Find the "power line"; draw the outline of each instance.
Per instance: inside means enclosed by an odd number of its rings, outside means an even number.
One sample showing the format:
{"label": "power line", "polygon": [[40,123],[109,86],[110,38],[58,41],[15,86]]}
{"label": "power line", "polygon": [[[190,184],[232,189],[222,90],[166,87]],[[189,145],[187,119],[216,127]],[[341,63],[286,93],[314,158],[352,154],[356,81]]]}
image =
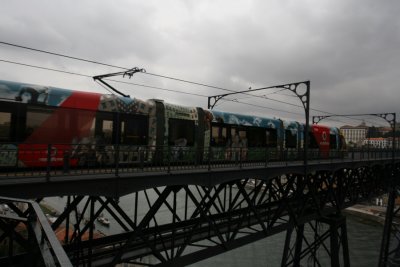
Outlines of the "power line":
{"label": "power line", "polygon": [[[158,87],[135,83],[131,82],[120,81],[112,79],[106,79],[109,81],[125,84],[132,85],[159,90],[177,93],[189,95],[194,96],[207,98],[209,96],[194,93],[182,92],[182,91]],[[58,72],[66,74],[74,75],[91,78],[93,76],[72,72],[59,70],[57,69],[44,67],[12,61],[0,59],[1,63],[2,62],[18,65],[40,69],[50,71]],[[239,104],[248,105],[260,108],[277,111],[292,114],[298,115],[302,115],[303,114],[288,111],[286,110],[277,109],[249,103],[238,101],[234,99],[226,99],[226,101],[234,102]]]}
{"label": "power line", "polygon": [[[44,67],[28,64],[11,61],[0,59],[0,61],[12,64],[25,66],[39,69],[51,71],[68,74],[80,76],[85,77],[92,78],[92,76],[71,72],[59,70],[51,68]],[[157,87],[134,83],[126,82],[119,81],[111,79],[106,79],[108,80],[120,83],[123,83],[138,86],[149,88],[166,91],[184,94],[188,95],[204,97],[208,97],[209,96],[192,93],[184,92],[181,91]],[[261,108],[288,113],[291,114],[301,115],[301,114],[273,108],[260,106],[261,105],[256,105],[243,102],[233,99],[231,100],[227,99],[227,101],[234,102],[246,105],[252,105]]]}
{"label": "power line", "polygon": [[[145,85],[129,82],[120,81],[111,79],[107,79],[107,80],[119,83],[134,85],[150,88],[158,90],[168,91],[177,93],[186,94],[194,96],[204,97],[206,98],[209,96],[199,94],[183,92],[181,91],[163,88],[156,87],[152,86]],[[283,112],[291,114],[300,115],[302,116],[303,114],[292,112],[285,110],[277,109],[249,103],[238,101],[234,99],[226,99],[226,101],[233,102],[245,105],[248,105],[260,108],[277,111]]]}
{"label": "power line", "polygon": [[[0,59],[1,62],[9,63],[11,64],[24,66],[39,69],[56,72],[67,74],[80,76],[89,78],[93,79],[93,76],[89,75],[82,74],[74,72],[64,71],[52,68],[50,68],[34,65],[28,64],[12,61]],[[196,96],[206,97],[208,96],[192,93],[184,92],[176,90],[167,89],[158,87],[145,85],[136,83],[120,81],[111,79],[105,79],[107,80],[115,82],[133,85],[138,86],[155,89],[178,93],[179,93]]]}
{"label": "power line", "polygon": [[[84,77],[91,78],[94,76],[82,74],[74,72],[64,71],[52,68],[43,67],[35,65],[0,59],[0,62],[4,62],[6,63],[24,66],[38,69],[56,72]],[[152,86],[141,84],[130,82],[120,81],[112,79],[106,79],[109,81],[125,84],[137,86],[159,90],[177,93],[207,98],[209,96],[199,94],[184,92],[177,90],[170,89]],[[249,106],[276,111],[302,116],[303,114],[293,112],[259,105],[252,103],[243,102],[236,99],[225,99],[225,101],[233,102]],[[325,118],[328,120],[344,123],[346,122],[331,118]],[[358,119],[349,117],[347,117],[348,119],[364,121],[362,119]],[[333,115],[333,113],[329,113]]]}
{"label": "power line", "polygon": [[249,103],[243,102],[233,99],[227,99],[226,101],[234,102],[236,103],[243,104],[249,106],[261,108],[266,109],[282,112],[289,113],[287,114],[292,114],[296,115],[303,116],[303,114],[293,112],[279,109],[271,108],[272,107],[267,107],[259,105],[253,103]]}
{"label": "power line", "polygon": [[[80,61],[116,68],[125,70],[129,70],[129,68],[114,65],[100,62],[92,60],[80,58],[59,53],[33,48],[2,41],[0,41],[0,44],[2,44],[19,48],[37,52],[58,56]],[[201,86],[231,92],[238,92],[233,90],[220,87],[197,82],[190,81],[178,78],[146,72],[144,74],[172,80],[187,83]],[[268,100],[296,107],[303,108],[301,105],[299,105],[279,100],[275,99],[265,96],[261,96],[253,95],[249,93],[243,93],[243,94]],[[329,114],[333,114],[328,112],[310,108],[312,110]],[[274,89],[274,87],[265,87],[265,89]]]}
{"label": "power line", "polygon": [[[52,52],[44,50],[29,47],[2,41],[0,41],[0,44],[2,44],[10,46],[28,50],[43,53],[62,57],[75,60],[101,65],[125,70],[129,70],[129,68],[114,65],[100,62],[92,60],[80,58],[59,53]],[[178,78],[158,74],[146,72],[144,74],[172,80],[187,83],[201,86],[230,92],[237,92],[237,91],[225,88],[220,87],[197,82],[190,81]],[[299,105],[262,96],[253,95],[249,93],[243,93],[244,95],[248,95],[254,97],[261,98],[280,103],[297,107],[304,108],[300,105]],[[265,89],[274,89],[274,87],[265,87]]]}
{"label": "power line", "polygon": [[4,62],[12,64],[17,65],[25,66],[34,68],[39,69],[51,71],[68,74],[80,76],[92,78],[92,76],[86,75],[81,74],[72,72],[59,70],[50,68],[44,67],[28,64],[17,62],[0,59],[1,62]]}
{"label": "power line", "polygon": [[109,64],[103,63],[97,61],[80,58],[66,55],[64,54],[57,53],[44,50],[33,48],[25,46],[14,44],[2,41],[0,41],[0,44],[2,44],[19,48],[33,51],[43,53],[57,56],[75,60],[101,65],[111,67],[120,69],[129,70],[129,68],[126,68]]}
{"label": "power line", "polygon": [[[81,58],[76,57],[54,52],[38,49],[20,45],[14,44],[8,42],[0,41],[0,44],[2,44],[10,46],[28,50],[43,53],[57,56],[84,62],[96,64],[104,66],[116,68],[124,70],[129,70],[130,68],[123,67],[110,64],[104,63],[98,61]],[[228,89],[220,87],[197,82],[190,81],[173,77],[166,76],[153,73],[145,72],[145,74],[162,78],[169,79],[182,82],[198,85],[211,88],[216,89],[232,92],[233,90]]]}
{"label": "power line", "polygon": [[[11,43],[2,41],[0,41],[0,44],[11,46],[32,51],[43,53],[66,58],[85,62],[105,66],[126,70],[129,70],[129,68],[114,65],[100,62],[98,61],[80,58],[59,53],[34,48]],[[231,92],[238,92],[233,90],[207,84],[195,82],[173,77],[146,72],[145,74],[158,77],[177,81],[192,84],[215,89]],[[40,69],[53,71],[68,74],[76,75],[86,77],[93,77],[86,75],[64,71],[48,68],[21,63],[18,63],[10,61],[5,60],[1,60],[1,61],[13,64],[17,64]],[[299,105],[267,97],[268,94],[263,96],[253,95],[249,93],[242,93],[253,97],[262,98],[268,100],[296,107],[303,108],[301,105]],[[168,91],[191,95],[197,95],[195,94],[185,92],[167,89],[162,90]],[[334,113],[328,112],[322,110],[310,108],[310,110],[321,112],[330,115],[335,115]],[[265,87],[265,89],[272,89],[275,87]],[[147,87],[144,85],[136,84],[134,85],[141,86]],[[238,101],[233,99],[233,102],[241,103]],[[197,96],[203,96],[202,94]],[[279,110],[283,112],[287,111]],[[359,118],[354,120],[360,120]],[[278,110],[277,108],[273,110]],[[298,114],[297,112],[293,114]]]}
{"label": "power line", "polygon": [[130,82],[120,81],[112,79],[106,79],[106,80],[115,82],[125,84],[139,86],[147,88],[151,88],[152,89],[165,91],[177,93],[189,95],[203,97],[207,97],[209,96],[193,93],[185,92],[177,90],[170,89],[153,86],[141,84]]}
{"label": "power line", "polygon": [[[80,76],[90,78],[94,77],[92,76],[79,73],[66,71],[50,68],[29,64],[12,61],[0,59],[0,62],[2,62],[29,67],[43,70],[57,72],[72,75]],[[120,81],[112,79],[107,79],[107,80],[114,82],[142,87],[165,91],[177,93],[189,95],[201,97],[207,97],[209,96],[199,94],[184,92],[177,90],[170,89],[152,86],[141,84],[130,82]],[[233,102],[249,106],[276,111],[302,116],[303,114],[298,113],[285,110],[278,109],[259,105],[252,103],[243,102],[236,99],[225,99],[226,101]],[[333,119],[329,119],[329,120],[338,122],[345,123],[345,122]],[[359,120],[363,121],[359,119],[350,118],[348,119]],[[333,115],[333,113],[323,112],[325,113]]]}
{"label": "power line", "polygon": [[186,80],[178,78],[171,77],[157,74],[147,72],[143,74],[145,74],[158,77],[172,80],[187,83],[197,85],[214,89],[217,89],[229,92],[236,92],[236,91],[229,89],[224,88],[216,86],[210,85],[205,84],[191,81]]}

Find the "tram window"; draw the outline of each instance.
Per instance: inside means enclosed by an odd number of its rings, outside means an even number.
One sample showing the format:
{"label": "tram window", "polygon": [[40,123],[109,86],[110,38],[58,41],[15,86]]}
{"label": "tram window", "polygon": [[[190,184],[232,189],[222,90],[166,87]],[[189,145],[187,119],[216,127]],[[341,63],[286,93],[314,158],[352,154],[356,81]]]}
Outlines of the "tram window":
{"label": "tram window", "polygon": [[211,141],[211,145],[214,146],[224,146],[226,145],[227,137],[227,128],[222,126],[213,125],[212,128]]}
{"label": "tram window", "polygon": [[247,132],[248,136],[248,146],[251,147],[264,147],[266,143],[266,138],[265,129],[261,128],[249,128]]}
{"label": "tram window", "polygon": [[148,118],[144,116],[129,116],[121,122],[121,144],[138,145],[146,145],[147,143],[148,129]]}
{"label": "tram window", "polygon": [[25,141],[29,143],[43,142],[62,143],[74,143],[82,141],[85,137],[87,139],[93,137],[93,123],[95,115],[95,111],[91,111],[68,108],[55,108],[31,106],[27,108],[25,135]]}
{"label": "tram window", "polygon": [[[248,146],[247,136],[247,132],[244,130],[236,128],[231,128],[231,134],[232,146],[235,146],[235,143],[235,142],[239,142],[239,144],[236,144],[236,146],[238,145],[243,145],[242,142],[242,140],[246,140],[246,142],[245,146]],[[235,140],[236,133],[239,137],[240,138]]]}
{"label": "tram window", "polygon": [[95,130],[96,120],[94,111],[76,110],[71,109],[70,123],[71,127],[72,128],[76,129],[77,135],[79,132],[79,136],[84,137],[88,137],[93,138],[95,135]]}
{"label": "tram window", "polygon": [[245,130],[243,130],[236,128],[231,128],[231,137],[235,136],[236,133],[238,133],[240,139],[247,137],[247,134]]}
{"label": "tram window", "polygon": [[248,147],[247,132],[248,131],[242,130],[241,130],[237,133],[239,133],[239,136],[241,144],[244,147]]}
{"label": "tram window", "polygon": [[297,132],[293,132],[290,130],[285,130],[285,147],[288,148],[296,148],[297,146]]}
{"label": "tram window", "polygon": [[[194,137],[195,125],[194,121],[190,120],[174,119],[169,119],[169,145],[173,145],[184,144],[184,139],[186,139],[186,145],[189,146],[193,146],[194,144]],[[182,143],[179,142],[182,141]]]}
{"label": "tram window", "polygon": [[37,108],[29,107],[27,113],[26,127],[25,134],[25,138],[29,137],[36,129],[40,127],[42,128],[46,128],[48,129],[43,129],[43,131],[52,132],[52,129],[56,126],[49,123],[45,124],[43,123],[52,115],[52,111],[51,109],[40,107],[42,108]]}
{"label": "tram window", "polygon": [[266,143],[267,147],[277,147],[277,130],[275,129],[267,129],[266,132]]}
{"label": "tram window", "polygon": [[116,143],[114,130],[115,130],[114,120],[115,114],[114,114],[110,112],[97,112],[95,121],[94,138],[99,141],[98,142],[106,144],[112,144]]}
{"label": "tram window", "polygon": [[111,120],[103,120],[102,123],[102,130],[104,141],[106,144],[110,144],[113,143],[113,121]]}
{"label": "tram window", "polygon": [[337,147],[337,139],[335,134],[330,134],[330,148],[332,149],[336,149]]}
{"label": "tram window", "polygon": [[0,141],[9,141],[11,128],[11,113],[5,112],[0,112]]}

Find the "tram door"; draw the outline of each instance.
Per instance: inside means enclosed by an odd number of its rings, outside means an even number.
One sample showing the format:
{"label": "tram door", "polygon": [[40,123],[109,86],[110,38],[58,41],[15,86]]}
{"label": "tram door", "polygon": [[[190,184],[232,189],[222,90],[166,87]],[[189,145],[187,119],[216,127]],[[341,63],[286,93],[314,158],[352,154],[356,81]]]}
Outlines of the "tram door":
{"label": "tram door", "polygon": [[148,127],[148,119],[146,116],[140,115],[123,114],[111,113],[100,112],[97,116],[95,126],[95,139],[103,138],[105,144],[137,145],[147,145]]}
{"label": "tram door", "polygon": [[24,112],[21,112],[22,106],[11,103],[6,102],[0,104],[0,167],[6,167],[15,166],[18,164],[17,153],[17,146],[9,143],[23,141],[22,139],[23,137],[21,133],[24,131],[25,127],[26,116]]}
{"label": "tram door", "polygon": [[24,113],[25,112],[21,112],[22,106],[7,102],[0,105],[0,142],[11,142],[22,141],[23,136],[21,134],[24,130],[26,117]]}
{"label": "tram door", "polygon": [[115,114],[109,113],[105,113],[101,112],[103,113],[99,113],[96,119],[95,128],[95,140],[106,145],[116,144],[118,142],[116,132],[116,126],[114,122],[116,117]]}
{"label": "tram door", "polygon": [[118,130],[119,134],[119,140],[120,144],[138,146],[147,145],[148,129],[148,117],[143,115],[121,114],[119,121],[119,126]]}
{"label": "tram door", "polygon": [[11,140],[12,135],[13,125],[11,124],[12,112],[7,110],[4,110],[0,109],[0,142],[6,142]]}

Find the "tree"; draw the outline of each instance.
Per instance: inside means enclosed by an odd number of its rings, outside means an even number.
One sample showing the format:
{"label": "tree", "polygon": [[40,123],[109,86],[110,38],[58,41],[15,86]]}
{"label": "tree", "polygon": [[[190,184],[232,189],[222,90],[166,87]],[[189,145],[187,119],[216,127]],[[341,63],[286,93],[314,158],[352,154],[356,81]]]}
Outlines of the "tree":
{"label": "tree", "polygon": [[[388,138],[386,137],[392,137],[393,136],[393,132],[388,132],[386,133],[385,133],[383,137],[384,137]],[[395,131],[395,137],[400,137],[400,129],[399,131]]]}
{"label": "tree", "polygon": [[373,126],[368,128],[368,133],[367,137],[370,138],[375,138],[382,137],[381,133],[377,127]]}

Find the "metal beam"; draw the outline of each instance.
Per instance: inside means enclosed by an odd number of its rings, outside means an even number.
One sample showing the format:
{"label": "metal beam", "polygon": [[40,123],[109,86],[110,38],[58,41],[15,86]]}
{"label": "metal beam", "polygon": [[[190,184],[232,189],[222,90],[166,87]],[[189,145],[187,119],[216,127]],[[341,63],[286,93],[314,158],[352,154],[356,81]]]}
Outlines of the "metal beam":
{"label": "metal beam", "polygon": [[101,75],[93,76],[93,79],[100,82],[107,87],[118,94],[124,97],[130,97],[130,96],[123,93],[116,89],[108,83],[103,80],[105,78],[113,77],[116,76],[120,76],[122,75],[123,77],[128,76],[130,79],[135,73],[139,72],[143,72],[142,73],[146,72],[146,70],[142,68],[140,69],[136,67],[126,71],[120,72],[112,73]]}

